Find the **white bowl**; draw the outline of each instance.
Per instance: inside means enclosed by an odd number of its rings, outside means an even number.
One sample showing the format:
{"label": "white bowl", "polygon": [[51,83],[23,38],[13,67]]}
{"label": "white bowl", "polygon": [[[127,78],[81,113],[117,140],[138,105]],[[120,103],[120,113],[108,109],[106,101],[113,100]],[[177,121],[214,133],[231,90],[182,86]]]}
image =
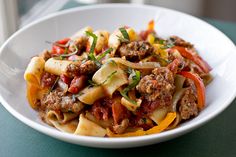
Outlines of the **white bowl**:
{"label": "white bowl", "polygon": [[[76,144],[93,147],[114,148],[123,148],[148,145],[164,141],[184,134],[202,125],[213,118],[224,110],[232,101],[236,94],[236,70],[232,70],[236,67],[236,49],[234,44],[225,35],[215,28],[208,24],[194,17],[172,10],[158,7],[126,4],[107,4],[77,8],[57,13],[37,21],[23,28],[10,37],[0,49],[0,98],[1,102],[8,111],[21,121],[31,127],[43,133],[61,140]],[[201,56],[210,63],[213,68],[212,72],[214,79],[212,83],[207,87],[206,94],[206,108],[195,118],[180,125],[178,128],[157,134],[139,137],[119,138],[106,138],[79,136],[61,132],[49,126],[41,121],[36,112],[29,105],[26,99],[26,87],[23,75],[25,69],[32,56],[36,55],[43,50],[50,47],[45,41],[54,41],[69,36],[74,33],[79,29],[85,26],[89,25],[97,29],[105,29],[112,31],[119,26],[126,25],[133,27],[137,30],[145,29],[147,24],[151,19],[155,19],[157,33],[161,36],[166,37],[172,35],[177,35],[195,44]]]}

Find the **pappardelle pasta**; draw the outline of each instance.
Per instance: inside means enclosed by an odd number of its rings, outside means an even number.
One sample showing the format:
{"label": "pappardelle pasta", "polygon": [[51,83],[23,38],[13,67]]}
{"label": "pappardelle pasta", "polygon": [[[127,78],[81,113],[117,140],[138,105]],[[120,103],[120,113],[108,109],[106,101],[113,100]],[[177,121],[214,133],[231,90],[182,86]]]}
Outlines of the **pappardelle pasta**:
{"label": "pappardelle pasta", "polygon": [[171,36],[166,39],[161,38],[154,30],[154,21],[150,21],[146,30],[137,33],[133,28],[127,26],[121,27],[110,34],[107,30],[99,30],[93,31],[92,27],[85,27],[72,36],[52,43],[52,49],[43,51],[41,54],[32,58],[26,70],[24,75],[27,85],[27,99],[32,108],[38,111],[43,121],[61,131],[78,135],[106,137],[122,137],[139,136],[159,133],[163,131],[175,128],[181,123],[198,115],[200,111],[204,109],[205,103],[205,86],[209,84],[212,79],[210,73],[211,67],[201,58],[192,44],[176,36]]}

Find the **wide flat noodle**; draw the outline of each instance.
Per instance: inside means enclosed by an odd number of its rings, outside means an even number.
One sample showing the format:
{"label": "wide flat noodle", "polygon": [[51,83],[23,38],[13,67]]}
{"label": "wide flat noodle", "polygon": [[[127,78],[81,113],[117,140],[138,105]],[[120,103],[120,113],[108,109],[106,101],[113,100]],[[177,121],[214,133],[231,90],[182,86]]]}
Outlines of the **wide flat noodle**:
{"label": "wide flat noodle", "polygon": [[44,59],[41,57],[33,57],[28,65],[26,70],[24,74],[24,79],[25,79],[27,83],[32,84],[39,87],[40,85],[41,76],[43,72],[45,63]]}
{"label": "wide flat noodle", "polygon": [[54,111],[49,111],[46,116],[45,121],[48,123],[52,125],[59,130],[63,132],[72,133],[74,133],[77,127],[79,122],[78,118],[75,118],[79,115],[76,113],[66,113],[60,114]]}
{"label": "wide flat noodle", "polygon": [[102,85],[106,93],[110,96],[112,96],[112,95],[117,89],[123,85],[128,83],[128,79],[127,76],[121,68],[115,63],[111,61],[109,61],[106,63],[93,75],[92,80],[98,84],[101,84],[101,87]]}
{"label": "wide flat noodle", "polygon": [[103,128],[97,124],[91,121],[86,118],[85,118],[83,114],[80,114],[79,123],[77,128],[75,132],[73,133],[76,134],[88,136],[93,136],[104,137],[106,134],[106,129]]}
{"label": "wide flat noodle", "polygon": [[26,95],[29,103],[30,104],[32,108],[36,109],[38,107],[37,105],[37,101],[41,99],[44,95],[44,94],[48,92],[48,88],[42,88],[33,84],[29,83],[27,83]]}
{"label": "wide flat noodle", "polygon": [[97,100],[101,98],[105,97],[104,88],[103,90],[102,86],[97,86],[89,87],[89,86],[85,88],[79,93],[81,93],[78,97],[78,99],[82,102],[86,104],[92,104]]}
{"label": "wide flat noodle", "polygon": [[111,118],[107,120],[102,120],[101,118],[101,120],[96,118],[96,117],[89,112],[86,112],[85,115],[86,118],[91,121],[103,127],[104,128],[112,127],[113,123],[113,119]]}
{"label": "wide flat noodle", "polygon": [[111,131],[108,128],[107,131],[107,135],[110,137],[125,137],[136,136],[140,136],[152,134],[159,133],[167,129],[170,124],[175,120],[176,116],[176,112],[169,112],[165,118],[166,119],[163,119],[159,125],[155,126],[152,128],[146,131],[142,130],[137,130],[139,131],[132,132],[121,134],[115,134]]}
{"label": "wide flat noodle", "polygon": [[72,63],[72,61],[66,60],[57,60],[53,58],[51,58],[47,60],[45,64],[45,71],[46,71],[53,74],[58,75],[65,74],[67,69],[67,66]]}
{"label": "wide flat noodle", "polygon": [[150,117],[157,125],[161,123],[162,120],[163,122],[163,120],[166,116],[168,112],[168,108],[163,108],[165,107],[161,108],[158,108],[155,110],[154,111],[150,116]]}

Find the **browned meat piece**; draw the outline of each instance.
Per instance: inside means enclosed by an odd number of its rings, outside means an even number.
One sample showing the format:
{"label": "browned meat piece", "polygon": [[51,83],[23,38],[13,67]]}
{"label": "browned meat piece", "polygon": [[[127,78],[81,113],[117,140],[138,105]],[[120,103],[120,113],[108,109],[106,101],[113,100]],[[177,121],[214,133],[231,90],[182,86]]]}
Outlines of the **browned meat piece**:
{"label": "browned meat piece", "polygon": [[57,76],[53,74],[47,73],[49,72],[44,72],[41,78],[41,86],[44,87],[51,87],[53,85],[57,78]]}
{"label": "browned meat piece", "polygon": [[71,44],[69,46],[69,51],[73,52],[77,49],[74,47],[77,47],[78,51],[77,55],[78,54],[82,54],[81,53],[86,50],[86,47],[88,39],[87,37],[81,37],[77,39],[73,42],[71,42]]}
{"label": "browned meat piece", "polygon": [[72,78],[76,76],[83,75],[87,75],[95,73],[97,70],[97,65],[93,62],[95,61],[88,60],[87,61],[80,63],[81,62],[72,63],[67,66],[66,72],[66,76],[67,76],[71,78]]}
{"label": "browned meat piece", "polygon": [[142,104],[141,104],[140,108],[137,109],[136,114],[139,117],[143,117],[144,115],[144,117],[148,115],[151,115],[155,109],[156,110],[158,108],[166,107],[170,107],[170,106],[172,102],[172,97],[173,96],[169,95],[162,98],[163,99],[158,99],[154,101],[143,100]]}
{"label": "browned meat piece", "polygon": [[140,93],[145,96],[145,98],[149,101],[154,101],[158,99],[161,100],[165,99],[167,97],[172,97],[172,95],[174,88],[174,78],[173,74],[169,69],[165,67],[160,67],[162,68],[155,68],[152,72],[152,74],[144,76],[136,87],[139,92]]}
{"label": "browned meat piece", "polygon": [[46,61],[50,58],[52,57],[50,52],[48,50],[44,50],[39,56],[40,56]]}
{"label": "browned meat piece", "polygon": [[169,63],[167,67],[171,72],[175,74],[180,71],[184,68],[185,64],[184,60],[181,58],[178,58],[174,59],[170,64]]}
{"label": "browned meat piece", "polygon": [[128,43],[124,43],[119,47],[118,52],[119,52],[121,57],[125,56],[127,60],[134,61],[138,61],[144,58],[153,52],[153,48],[150,44],[150,43],[143,41],[135,41]]}
{"label": "browned meat piece", "polygon": [[188,88],[185,92],[183,97],[182,98],[179,103],[179,109],[180,115],[182,119],[186,120],[192,117],[192,116],[194,117],[198,115],[198,110],[196,100],[197,102],[197,98],[192,89],[193,88]]}
{"label": "browned meat piece", "polygon": [[95,73],[97,70],[97,65],[93,62],[95,61],[88,60],[87,61],[81,64],[80,67],[80,74],[85,74],[86,75]]}
{"label": "browned meat piece", "polygon": [[111,110],[112,100],[108,98],[104,98],[106,99],[102,99],[97,101],[92,105],[91,112],[95,117],[96,119],[101,120],[108,120],[111,116],[112,111]]}
{"label": "browned meat piece", "polygon": [[171,35],[170,40],[174,42],[174,45],[179,46],[190,48],[193,48],[193,45],[189,42],[188,42],[177,36],[172,36]]}
{"label": "browned meat piece", "polygon": [[79,64],[72,63],[68,65],[66,71],[66,76],[70,77],[71,78],[72,78],[79,75],[80,74],[79,70],[80,72],[80,64],[78,63]]}
{"label": "browned meat piece", "polygon": [[83,104],[80,102],[72,98],[72,95],[70,95],[64,96],[66,95],[62,92],[57,90],[55,90],[49,93],[50,94],[45,95],[41,101],[41,109],[44,110],[52,110],[64,112],[72,112],[76,113],[80,112],[83,107]]}

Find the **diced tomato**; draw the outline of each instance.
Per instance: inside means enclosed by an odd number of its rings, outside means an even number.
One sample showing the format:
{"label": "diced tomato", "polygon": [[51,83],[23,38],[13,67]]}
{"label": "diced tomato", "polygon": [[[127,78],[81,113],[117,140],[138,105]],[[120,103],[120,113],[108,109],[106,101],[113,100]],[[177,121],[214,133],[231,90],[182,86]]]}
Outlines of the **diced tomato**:
{"label": "diced tomato", "polygon": [[61,76],[60,74],[60,79],[65,83],[69,85],[71,82],[71,78],[67,77],[66,75],[62,74]]}
{"label": "diced tomato", "polygon": [[79,56],[77,55],[73,55],[69,57],[68,56],[68,60],[72,61],[79,60]]}
{"label": "diced tomato", "polygon": [[173,49],[175,49],[179,51],[182,56],[192,61],[197,65],[206,73],[207,73],[212,69],[208,63],[202,59],[199,55],[195,54],[194,54],[187,49],[188,48],[178,46],[174,46]]}
{"label": "diced tomato", "polygon": [[61,40],[58,40],[56,43],[63,45],[67,44],[70,39],[71,38],[65,38]]}
{"label": "diced tomato", "polygon": [[[65,48],[63,47],[58,46],[60,45],[53,44],[51,53],[54,54],[60,55],[58,54],[64,54],[65,52]],[[56,43],[62,45],[66,45],[70,39],[71,38],[64,38],[66,39],[61,39],[63,40],[56,41]]]}
{"label": "diced tomato", "polygon": [[198,107],[201,111],[204,108],[205,104],[205,87],[203,82],[201,78],[195,74],[190,72],[184,71],[182,71],[177,74],[179,74],[194,81],[195,87],[196,85],[197,93]]}
{"label": "diced tomato", "polygon": [[112,106],[112,113],[113,119],[115,124],[119,124],[123,119],[128,118],[129,114],[128,110],[118,101],[113,101]]}
{"label": "diced tomato", "polygon": [[125,107],[119,103],[113,103],[112,106],[112,113],[114,121],[115,124],[119,124],[120,121],[122,117],[121,116],[123,111],[123,107]]}
{"label": "diced tomato", "polygon": [[78,88],[74,86],[70,86],[69,90],[67,90],[71,93],[76,94],[80,91],[79,90]]}
{"label": "diced tomato", "polygon": [[70,93],[76,94],[86,86],[87,77],[83,75],[82,76],[78,76],[74,77],[74,78],[71,82],[70,86],[68,90]]}
{"label": "diced tomato", "polygon": [[65,49],[59,46],[55,45],[54,46],[53,44],[51,53],[54,54],[64,54],[65,50]]}

